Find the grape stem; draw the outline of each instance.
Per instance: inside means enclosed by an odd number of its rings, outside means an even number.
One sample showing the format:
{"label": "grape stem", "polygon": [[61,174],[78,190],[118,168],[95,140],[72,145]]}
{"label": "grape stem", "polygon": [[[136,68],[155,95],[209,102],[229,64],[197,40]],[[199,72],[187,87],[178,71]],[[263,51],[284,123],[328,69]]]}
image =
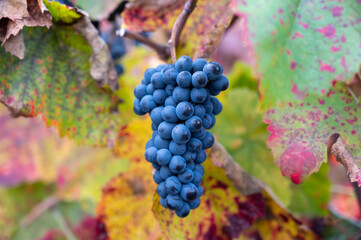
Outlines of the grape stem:
{"label": "grape stem", "polygon": [[181,13],[178,17],[176,21],[173,26],[172,33],[170,39],[168,43],[170,48],[170,53],[172,61],[174,64],[176,61],[176,47],[180,37],[182,31],[186,23],[188,18],[195,8],[197,4],[197,0],[188,0],[185,5]]}
{"label": "grape stem", "polygon": [[135,40],[142,43],[156,51],[160,59],[166,61],[169,59],[170,55],[170,50],[168,46],[157,43],[150,39],[138,33],[133,32],[125,29],[120,29],[116,31],[116,34],[121,37],[126,37],[130,39]]}

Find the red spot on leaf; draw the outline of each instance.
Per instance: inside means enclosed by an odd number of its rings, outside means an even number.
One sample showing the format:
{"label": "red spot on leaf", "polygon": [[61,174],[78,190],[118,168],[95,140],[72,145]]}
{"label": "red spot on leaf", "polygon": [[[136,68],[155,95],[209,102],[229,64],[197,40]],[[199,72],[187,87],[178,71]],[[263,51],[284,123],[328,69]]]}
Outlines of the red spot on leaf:
{"label": "red spot on leaf", "polygon": [[338,17],[342,16],[343,7],[337,6],[336,6],[331,9],[331,10],[333,17]]}
{"label": "red spot on leaf", "polygon": [[287,47],[286,51],[287,55],[291,55],[291,53],[289,49]]}
{"label": "red spot on leaf", "polygon": [[326,26],[321,28],[317,29],[318,32],[324,35],[324,37],[331,39],[332,38],[335,36],[335,32],[336,32],[335,28],[331,25],[330,24]]}
{"label": "red spot on leaf", "polygon": [[300,22],[297,23],[305,29],[308,29],[309,27],[310,26],[306,23]]}
{"label": "red spot on leaf", "polygon": [[304,38],[303,34],[299,33],[300,32],[295,32],[293,36],[292,37],[293,40],[297,38]]}
{"label": "red spot on leaf", "polygon": [[307,149],[304,145],[300,143],[296,143],[286,149],[284,153],[281,155],[280,162],[280,167],[283,175],[288,177],[296,184],[301,183],[309,173],[313,171],[317,166],[317,161],[313,153]]}
{"label": "red spot on leaf", "polygon": [[307,95],[307,91],[304,91],[298,90],[298,88],[296,84],[293,84],[291,91],[294,95],[295,94],[297,99],[301,99],[305,98],[308,94]]}
{"label": "red spot on leaf", "polygon": [[325,103],[326,102],[322,99],[320,99],[318,100],[320,105],[324,105]]}
{"label": "red spot on leaf", "polygon": [[324,71],[328,72],[333,73],[335,72],[335,68],[334,67],[330,65],[325,63],[321,60],[320,65],[320,71]]}
{"label": "red spot on leaf", "polygon": [[290,69],[293,70],[296,68],[297,64],[295,61],[291,61],[290,65]]}
{"label": "red spot on leaf", "polygon": [[333,45],[332,45],[330,49],[332,53],[333,52],[337,52],[341,51],[342,48],[341,45],[337,47]]}

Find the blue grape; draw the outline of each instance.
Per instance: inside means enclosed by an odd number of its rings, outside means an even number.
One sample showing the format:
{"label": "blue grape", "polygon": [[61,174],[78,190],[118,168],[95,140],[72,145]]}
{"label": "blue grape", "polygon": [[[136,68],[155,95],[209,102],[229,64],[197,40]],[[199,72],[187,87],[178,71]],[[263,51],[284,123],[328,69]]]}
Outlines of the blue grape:
{"label": "blue grape", "polygon": [[221,65],[219,63],[215,62],[211,62],[204,65],[203,71],[207,76],[209,81],[213,81],[217,79],[218,77],[222,75],[223,71],[223,69]]}
{"label": "blue grape", "polygon": [[173,86],[177,85],[176,79],[178,74],[178,71],[172,68],[164,72],[163,77],[163,79],[165,83]]}
{"label": "blue grape", "polygon": [[193,171],[195,172],[199,172],[197,173],[201,174],[202,178],[204,175],[204,169],[202,165],[200,164],[196,164],[196,165]]}
{"label": "blue grape", "polygon": [[164,139],[172,139],[172,132],[173,128],[177,125],[175,123],[171,123],[164,121],[160,123],[158,127],[158,134]]}
{"label": "blue grape", "polygon": [[179,180],[183,183],[190,183],[193,179],[193,171],[188,168],[186,168],[184,172],[178,175]]}
{"label": "blue grape", "polygon": [[202,127],[202,129],[200,131],[196,132],[192,132],[191,136],[192,138],[203,139],[205,137],[206,133],[205,129]]}
{"label": "blue grape", "polygon": [[164,88],[166,84],[163,79],[163,74],[161,72],[157,72],[153,74],[151,78],[151,82],[154,88],[156,89],[160,89]]}
{"label": "blue grape", "polygon": [[160,171],[160,175],[163,180],[165,180],[172,176],[173,176],[173,174],[170,170],[169,167],[165,166],[161,166]]}
{"label": "blue grape", "polygon": [[172,123],[176,123],[178,120],[178,118],[176,114],[176,108],[173,106],[166,106],[163,110],[161,114],[161,115],[165,122],[166,121]]}
{"label": "blue grape", "polygon": [[229,86],[229,82],[227,78],[226,77],[222,75],[223,76],[221,76],[217,79],[214,81],[213,81],[209,84],[209,88],[214,90],[215,91],[219,92],[222,91],[226,90]]}
{"label": "blue grape", "polygon": [[194,113],[194,109],[193,105],[189,102],[185,101],[181,102],[176,106],[176,113],[178,118],[182,120],[186,120],[190,118]]}
{"label": "blue grape", "polygon": [[161,183],[163,180],[160,175],[160,171],[158,170],[154,172],[153,177],[154,182],[157,184]]}
{"label": "blue grape", "polygon": [[198,140],[200,139],[195,138],[191,138],[189,142],[187,143],[187,147],[189,151],[193,152],[197,152],[201,150],[202,148],[202,141]]}
{"label": "blue grape", "polygon": [[195,200],[189,201],[190,210],[191,209],[195,209],[199,207],[200,203],[200,198],[196,198]]}
{"label": "blue grape", "polygon": [[191,91],[190,96],[191,100],[195,103],[202,103],[206,100],[207,96],[207,91],[203,88],[193,88]]}
{"label": "blue grape", "polygon": [[143,97],[140,102],[140,107],[143,112],[149,112],[155,108],[156,106],[157,108],[157,106],[153,99],[153,96],[149,95],[147,95]]}
{"label": "blue grape", "polygon": [[180,156],[176,155],[172,157],[169,163],[169,168],[171,171],[172,172],[176,174],[182,173],[185,169],[186,167],[186,163],[184,158]]}
{"label": "blue grape", "polygon": [[203,176],[203,175],[196,171],[194,171],[195,167],[194,165],[193,174],[193,178],[192,183],[196,185],[199,185],[201,183]]}
{"label": "blue grape", "polygon": [[195,116],[192,116],[192,117],[188,119],[185,123],[186,127],[192,132],[197,132],[201,130],[202,128],[202,121],[199,117]]}
{"label": "blue grape", "polygon": [[206,136],[200,141],[202,141],[202,145],[203,149],[207,149],[211,147],[212,146],[213,146],[215,140],[213,134],[209,132],[206,132]]}
{"label": "blue grape", "polygon": [[144,112],[141,110],[140,101],[139,99],[135,98],[133,102],[133,109],[134,113],[141,116],[142,115],[146,114],[146,112]]}
{"label": "blue grape", "polygon": [[208,81],[208,78],[206,74],[202,71],[196,71],[192,76],[192,85],[196,88],[203,88],[207,85]]}
{"label": "blue grape", "polygon": [[172,95],[175,102],[180,103],[178,102],[186,101],[190,100],[190,94],[191,90],[188,88],[183,88],[179,86],[177,86],[174,90]]}
{"label": "blue grape", "polygon": [[164,181],[160,183],[157,188],[157,192],[160,197],[165,198],[166,198],[168,194],[167,193],[165,189],[165,183]]}
{"label": "blue grape", "polygon": [[164,105],[167,106],[172,106],[176,107],[177,104],[174,100],[172,96],[169,96],[165,101]]}
{"label": "blue grape", "polygon": [[206,112],[206,111],[203,105],[195,105],[194,110],[194,116],[196,116],[202,119],[205,116]]}
{"label": "blue grape", "polygon": [[126,50],[124,44],[123,38],[121,37],[116,36],[112,43],[110,50],[112,57],[112,59],[117,59],[123,56],[126,52]]}
{"label": "blue grape", "polygon": [[185,88],[189,88],[191,85],[192,80],[192,76],[190,72],[186,71],[184,71],[180,72],[177,76],[176,81],[179,86]]}
{"label": "blue grape", "polygon": [[147,95],[147,86],[142,84],[140,85],[138,85],[134,90],[134,94],[136,98],[141,99],[146,95]]}
{"label": "blue grape", "polygon": [[145,154],[145,159],[149,162],[154,163],[155,161],[158,149],[155,147],[149,147],[151,148],[146,149],[145,153],[144,156]]}
{"label": "blue grape", "polygon": [[193,162],[189,162],[188,164],[187,162],[187,167],[193,171],[194,171],[195,167],[195,163]]}
{"label": "blue grape", "polygon": [[185,204],[185,203],[179,195],[168,195],[166,199],[166,205],[167,205],[169,209],[179,211],[177,210],[181,210]]}
{"label": "blue grape", "polygon": [[157,72],[157,70],[153,68],[149,68],[145,71],[144,76],[145,81],[147,84],[151,83],[151,78],[153,74]]}
{"label": "blue grape", "polygon": [[[175,126],[172,131],[172,137],[173,141],[179,144],[183,144],[187,143],[190,139],[191,138],[191,134],[188,128],[183,124],[179,124]],[[155,144],[156,146],[156,143]]]}
{"label": "blue grape", "polygon": [[186,56],[182,56],[176,61],[175,65],[175,69],[179,72],[184,71],[188,71],[189,73],[192,69],[192,59],[190,57]]}
{"label": "blue grape", "polygon": [[182,155],[186,152],[187,148],[186,144],[178,144],[173,141],[171,141],[169,145],[169,149],[172,154],[177,155]]}
{"label": "blue grape", "polygon": [[194,60],[192,64],[192,71],[195,72],[199,71],[203,71],[204,66],[208,63],[207,62],[206,60],[202,58],[197,58],[199,59]]}
{"label": "blue grape", "polygon": [[157,71],[162,72],[164,67],[167,65],[164,64],[160,64],[162,65],[158,65],[156,68]]}
{"label": "blue grape", "polygon": [[173,94],[173,92],[175,88],[176,87],[168,84],[165,88],[165,93],[166,91],[167,96],[172,96]]}
{"label": "blue grape", "polygon": [[152,163],[153,168],[159,171],[161,168],[161,166],[154,162],[155,163]]}
{"label": "blue grape", "polygon": [[200,185],[198,185],[197,188],[198,192],[197,196],[198,198],[202,196],[203,195],[203,191],[204,191],[202,186]]}
{"label": "blue grape", "polygon": [[153,122],[151,126],[152,130],[155,131],[158,129],[158,126]]}
{"label": "blue grape", "polygon": [[211,97],[210,100],[210,101],[213,105],[213,112],[211,112],[215,115],[217,115],[222,111],[223,107],[221,102],[215,97]]}
{"label": "blue grape", "polygon": [[150,114],[150,117],[153,123],[157,126],[162,122],[163,122],[162,113],[162,112],[164,108],[165,107],[157,107],[153,109]]}
{"label": "blue grape", "polygon": [[153,97],[154,101],[158,104],[163,104],[168,96],[167,95],[165,91],[166,90],[160,89],[156,89],[153,94]]}
{"label": "blue grape", "polygon": [[209,101],[207,101],[203,103],[203,107],[205,108],[206,113],[210,114],[211,113],[213,112],[213,104]]}
{"label": "blue grape", "polygon": [[174,195],[180,192],[182,187],[182,185],[179,179],[175,176],[169,176],[165,181],[165,189],[168,194]]}
{"label": "blue grape", "polygon": [[199,150],[201,151],[197,152],[197,157],[196,155],[195,163],[199,164],[203,163],[206,159],[207,158],[207,154],[205,150]]}
{"label": "blue grape", "polygon": [[164,198],[160,198],[160,202],[161,206],[165,207],[163,208],[168,208],[167,204],[166,203],[166,199]]}
{"label": "blue grape", "polygon": [[117,76],[120,76],[123,72],[124,74],[124,67],[120,64],[116,64],[115,67],[115,71],[116,69]]}
{"label": "blue grape", "polygon": [[181,198],[186,201],[191,201],[196,199],[198,194],[198,190],[196,186],[193,183],[183,184],[180,193]]}
{"label": "blue grape", "polygon": [[155,90],[155,89],[151,83],[149,85],[148,83],[146,90],[148,95],[153,95],[153,94]]}
{"label": "blue grape", "polygon": [[145,146],[146,150],[147,149],[151,147],[154,147],[153,139],[149,139],[151,140],[148,140]]}
{"label": "blue grape", "polygon": [[167,166],[169,163],[172,157],[172,156],[171,152],[167,149],[161,149],[157,151],[155,159],[156,163],[162,166]]}
{"label": "blue grape", "polygon": [[168,149],[169,147],[170,141],[166,139],[164,139],[158,135],[154,138],[154,144],[156,148],[161,149],[163,148]]}
{"label": "blue grape", "polygon": [[171,69],[175,69],[175,64],[171,63],[173,64],[168,64],[163,67],[162,71],[163,75],[167,70]]}
{"label": "blue grape", "polygon": [[210,129],[212,126],[212,118],[210,114],[205,114],[204,118],[202,120],[202,124],[205,129]]}
{"label": "blue grape", "polygon": [[188,167],[188,164],[196,160],[197,154],[196,152],[186,151],[183,155],[183,157],[185,160],[187,164]]}
{"label": "blue grape", "polygon": [[185,202],[182,208],[179,209],[175,211],[176,215],[181,218],[183,218],[189,215],[190,211],[190,207],[188,203],[186,202]]}

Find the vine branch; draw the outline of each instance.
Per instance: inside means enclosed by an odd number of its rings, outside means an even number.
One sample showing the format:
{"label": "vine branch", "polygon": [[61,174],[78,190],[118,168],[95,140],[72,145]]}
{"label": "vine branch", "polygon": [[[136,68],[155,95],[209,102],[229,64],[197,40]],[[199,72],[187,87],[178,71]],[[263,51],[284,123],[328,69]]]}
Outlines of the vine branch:
{"label": "vine branch", "polygon": [[175,63],[177,58],[176,57],[176,51],[175,49],[180,37],[182,31],[186,23],[188,18],[191,14],[195,8],[197,3],[197,0],[188,0],[185,5],[181,13],[178,17],[175,23],[174,23],[170,39],[168,43],[169,43],[170,51],[171,58],[173,63]]}
{"label": "vine branch", "polygon": [[132,32],[128,30],[124,29],[121,29],[116,31],[116,34],[121,37],[126,37],[130,39],[135,40],[142,43],[151,48],[155,50],[160,58],[165,61],[166,61],[169,59],[170,55],[170,50],[168,46],[157,43],[150,39],[138,33]]}

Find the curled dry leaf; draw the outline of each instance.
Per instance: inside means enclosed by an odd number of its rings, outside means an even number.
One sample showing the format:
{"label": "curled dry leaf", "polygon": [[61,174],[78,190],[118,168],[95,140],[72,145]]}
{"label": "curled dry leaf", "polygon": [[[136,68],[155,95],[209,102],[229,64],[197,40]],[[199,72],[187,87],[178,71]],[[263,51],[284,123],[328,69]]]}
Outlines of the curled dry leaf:
{"label": "curled dry leaf", "polygon": [[32,0],[25,0],[17,1],[5,0],[0,2],[0,40],[2,41],[2,45],[7,51],[21,59],[23,59],[25,55],[25,46],[23,38],[20,32],[24,26],[28,26],[33,27],[40,26],[49,28],[52,24],[51,19],[51,15],[46,8],[42,1]]}

